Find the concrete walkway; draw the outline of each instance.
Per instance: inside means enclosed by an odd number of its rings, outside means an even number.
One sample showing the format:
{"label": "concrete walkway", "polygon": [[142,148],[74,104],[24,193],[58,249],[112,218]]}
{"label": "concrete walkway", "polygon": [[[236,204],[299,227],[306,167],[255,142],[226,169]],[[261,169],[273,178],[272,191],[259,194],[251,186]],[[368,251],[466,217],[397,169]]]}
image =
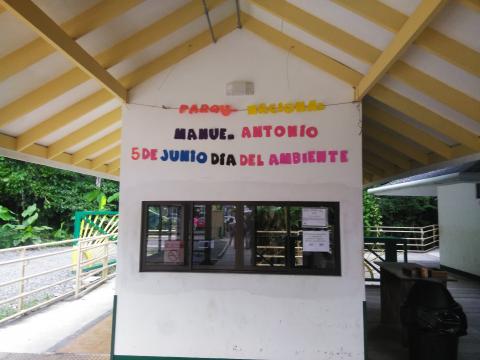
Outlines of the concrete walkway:
{"label": "concrete walkway", "polygon": [[62,301],[47,308],[33,313],[10,323],[0,326],[0,353],[23,353],[38,354],[52,352],[71,338],[81,333],[86,328],[90,327],[101,318],[112,311],[115,279],[112,279],[78,300]]}

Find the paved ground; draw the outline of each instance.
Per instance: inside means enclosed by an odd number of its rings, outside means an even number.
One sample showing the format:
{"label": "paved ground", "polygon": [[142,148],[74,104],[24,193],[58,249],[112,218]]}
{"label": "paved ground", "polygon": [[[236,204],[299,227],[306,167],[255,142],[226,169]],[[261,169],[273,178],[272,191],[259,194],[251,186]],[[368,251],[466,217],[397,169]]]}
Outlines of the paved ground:
{"label": "paved ground", "polygon": [[93,291],[81,298],[76,300],[64,301],[58,303],[20,319],[0,326],[0,353],[46,353],[58,347],[59,342],[72,335],[81,333],[87,327],[91,327],[92,321],[96,321],[107,313],[111,311],[113,303],[114,287],[114,280],[110,280]]}

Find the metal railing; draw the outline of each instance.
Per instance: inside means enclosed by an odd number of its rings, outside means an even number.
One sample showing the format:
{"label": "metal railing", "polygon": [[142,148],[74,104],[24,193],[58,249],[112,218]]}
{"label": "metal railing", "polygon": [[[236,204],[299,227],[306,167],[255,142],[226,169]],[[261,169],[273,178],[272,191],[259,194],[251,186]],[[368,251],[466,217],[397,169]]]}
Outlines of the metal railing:
{"label": "metal railing", "polygon": [[371,227],[366,230],[365,236],[370,237],[393,237],[407,240],[408,251],[414,251],[423,252],[431,250],[439,246],[439,229],[437,224],[420,227],[407,227],[389,226]]}
{"label": "metal railing", "polygon": [[[0,262],[0,271],[8,266],[19,265],[19,277],[0,283],[0,295],[6,293],[1,290],[10,287],[5,298],[0,297],[0,324],[14,318],[71,296],[79,297],[115,276],[116,264],[116,234],[106,234],[87,238],[73,239],[5,249],[0,249],[0,255],[18,253],[15,258]],[[41,281],[41,286],[25,291],[30,280],[51,274],[62,272],[60,280],[55,280],[49,283]],[[68,256],[69,253],[72,259],[68,259],[68,265],[56,266],[49,269],[45,268],[49,259],[56,256],[63,255]],[[41,267],[42,271],[27,275],[28,265],[43,260],[45,264],[36,264],[37,268]],[[60,293],[49,294],[48,290],[64,284],[68,285]],[[26,299],[40,293],[48,293],[44,297],[27,304]],[[49,249],[53,247],[55,251],[39,254],[33,254],[39,250]],[[17,294],[11,297],[12,288],[16,284],[18,284]],[[61,249],[65,246],[70,248]],[[113,241],[111,236],[115,236]]]}

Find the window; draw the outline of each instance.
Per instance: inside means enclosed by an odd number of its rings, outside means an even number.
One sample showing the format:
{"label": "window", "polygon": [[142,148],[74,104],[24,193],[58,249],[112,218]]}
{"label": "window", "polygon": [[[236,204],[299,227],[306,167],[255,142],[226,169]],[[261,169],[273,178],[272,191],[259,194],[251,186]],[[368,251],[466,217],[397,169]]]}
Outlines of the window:
{"label": "window", "polygon": [[142,217],[142,238],[141,271],[196,271],[249,272],[264,273],[340,275],[339,202],[333,202],[209,202],[183,202],[179,203],[157,202],[144,202]]}

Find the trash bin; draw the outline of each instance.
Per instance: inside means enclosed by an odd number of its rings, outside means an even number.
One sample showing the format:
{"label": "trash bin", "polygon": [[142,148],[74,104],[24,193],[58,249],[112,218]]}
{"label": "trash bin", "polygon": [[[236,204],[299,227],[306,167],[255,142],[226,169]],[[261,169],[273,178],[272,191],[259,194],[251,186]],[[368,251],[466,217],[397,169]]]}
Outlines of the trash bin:
{"label": "trash bin", "polygon": [[419,280],[413,285],[405,303],[402,307],[401,312],[401,316],[402,322],[407,332],[410,360],[456,360],[458,349],[458,337],[466,334],[467,324],[467,320],[462,308],[453,298],[450,293],[443,284],[431,281],[423,281]]}

